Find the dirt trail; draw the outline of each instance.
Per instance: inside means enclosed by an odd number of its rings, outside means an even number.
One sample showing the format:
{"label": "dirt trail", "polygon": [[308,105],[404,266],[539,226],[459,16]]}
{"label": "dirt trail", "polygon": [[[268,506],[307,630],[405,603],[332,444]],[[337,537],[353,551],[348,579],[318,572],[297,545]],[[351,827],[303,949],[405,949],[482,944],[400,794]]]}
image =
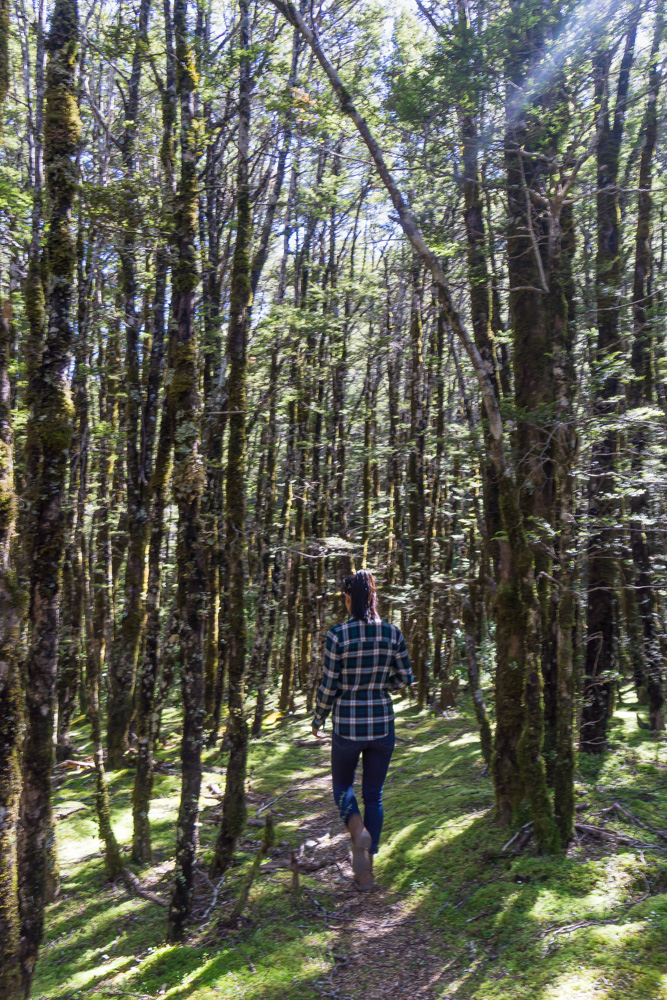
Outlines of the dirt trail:
{"label": "dirt trail", "polygon": [[[331,950],[334,965],[329,975],[313,978],[312,985],[320,997],[335,1000],[384,1000],[393,997],[397,1000],[442,1000],[449,962],[436,949],[437,937],[432,928],[419,920],[411,910],[409,897],[388,890],[377,880],[372,890],[360,894],[354,887],[348,836],[336,812],[331,796],[329,771],[298,786],[300,791],[308,790],[309,811],[301,827],[301,844],[296,855],[300,877],[300,892],[304,909],[314,922],[335,931],[335,942]],[[278,860],[265,868],[286,864]]]}

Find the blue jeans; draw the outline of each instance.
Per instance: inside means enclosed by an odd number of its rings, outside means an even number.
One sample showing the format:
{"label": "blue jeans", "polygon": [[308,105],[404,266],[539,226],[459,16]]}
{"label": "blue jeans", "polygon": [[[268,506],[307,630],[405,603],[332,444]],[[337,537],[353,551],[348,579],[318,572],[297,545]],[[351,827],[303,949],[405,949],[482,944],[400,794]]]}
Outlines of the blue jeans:
{"label": "blue jeans", "polygon": [[362,796],[364,804],[364,824],[372,839],[371,854],[377,854],[383,822],[382,790],[395,744],[394,722],[391,721],[387,735],[379,739],[364,741],[345,738],[334,732],[332,736],[332,767],[333,797],[346,824],[351,815],[361,813],[352,787],[359,758],[363,757]]}

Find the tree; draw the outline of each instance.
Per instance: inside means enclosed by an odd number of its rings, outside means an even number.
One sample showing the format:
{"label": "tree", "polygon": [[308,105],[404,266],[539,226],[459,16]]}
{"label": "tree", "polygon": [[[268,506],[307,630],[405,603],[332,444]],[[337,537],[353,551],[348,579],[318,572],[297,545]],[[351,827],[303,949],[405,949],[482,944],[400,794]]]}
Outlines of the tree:
{"label": "tree", "polygon": [[249,733],[244,702],[246,638],[245,611],[246,580],[245,575],[246,408],[247,324],[252,298],[250,245],[251,235],[251,213],[248,168],[248,155],[251,105],[250,48],[250,20],[248,0],[240,0],[239,102],[236,222],[236,237],[231,276],[229,325],[227,345],[228,365],[227,398],[230,412],[226,480],[226,522],[227,560],[229,571],[228,652],[229,718],[227,733],[230,750],[227,768],[222,820],[216,843],[213,869],[215,873],[224,872],[229,865],[246,817],[245,782]]}
{"label": "tree", "polygon": [[70,220],[76,192],[75,158],[82,128],[76,98],[75,79],[78,38],[78,16],[76,0],[56,0],[47,44],[48,60],[45,94],[44,155],[50,210],[46,243],[47,281],[47,321],[41,362],[33,373],[32,404],[27,442],[36,457],[36,475],[31,487],[27,562],[30,566],[29,617],[31,632],[26,664],[26,734],[23,748],[19,854],[19,884],[21,919],[21,972],[25,991],[29,991],[41,937],[54,832],[51,804],[50,773],[53,760],[53,731],[59,627],[59,602],[64,546],[63,501],[73,413],[68,381],[68,369],[73,343],[71,315],[76,265],[76,250]]}

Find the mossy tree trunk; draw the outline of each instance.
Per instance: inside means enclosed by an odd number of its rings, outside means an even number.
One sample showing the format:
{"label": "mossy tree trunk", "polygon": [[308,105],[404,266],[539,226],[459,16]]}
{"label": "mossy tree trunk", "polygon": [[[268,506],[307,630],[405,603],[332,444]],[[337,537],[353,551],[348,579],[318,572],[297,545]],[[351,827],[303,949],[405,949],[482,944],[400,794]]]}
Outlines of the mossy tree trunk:
{"label": "mossy tree trunk", "polygon": [[[0,994],[8,1000],[20,1000],[22,994],[19,970],[19,942],[20,928],[16,839],[20,784],[21,686],[18,644],[22,602],[15,569],[11,559],[11,545],[15,527],[17,503],[14,487],[14,440],[9,369],[13,339],[11,301],[2,302],[2,314],[0,318]],[[0,114],[2,114],[9,84],[9,0],[0,0]]]}
{"label": "mossy tree trunk", "polygon": [[[512,84],[506,108],[505,159],[508,206],[508,262],[517,426],[515,444],[519,515],[535,540],[543,539],[552,517],[553,466],[547,421],[552,400],[551,354],[551,329],[548,315],[545,270],[547,216],[534,210],[533,193],[540,185],[544,168],[539,152],[544,142],[535,98],[517,111],[515,94],[530,86],[529,75],[544,49],[543,19],[536,19],[529,35],[530,47],[525,45],[523,21],[516,25],[509,49],[507,71]],[[549,606],[545,577],[539,578],[540,570],[551,576],[551,564],[541,545],[534,568],[525,567],[533,579],[537,571],[539,583],[537,591],[526,603],[520,598],[518,619],[526,635],[516,634],[511,607],[496,603],[497,635],[499,639],[497,686],[498,697],[496,743],[508,747],[507,764],[511,761],[519,772],[512,777],[513,788],[526,792],[525,776],[521,774],[520,744],[529,731],[532,735],[533,763],[541,781],[545,781],[542,753],[542,685],[545,636],[549,634],[548,610]],[[504,594],[513,572],[507,577],[502,555],[499,594]],[[538,673],[533,673],[533,657],[538,647],[540,662]],[[514,812],[518,801],[512,798],[504,806]],[[512,654],[513,647],[524,647],[518,656]],[[534,708],[533,717],[529,719],[529,704]],[[501,690],[507,684],[509,697]],[[537,636],[529,634],[536,627]]]}
{"label": "mossy tree trunk", "polygon": [[59,761],[72,757],[74,750],[70,735],[70,726],[83,676],[82,666],[84,655],[83,637],[84,627],[84,611],[87,567],[85,563],[85,505],[87,490],[89,420],[88,407],[88,373],[90,355],[89,334],[89,322],[93,272],[96,264],[97,248],[93,241],[88,242],[88,253],[85,248],[84,225],[80,223],[77,244],[77,284],[78,300],[75,345],[75,364],[72,382],[75,417],[75,425],[71,449],[65,556],[64,560],[58,674],[58,703],[56,757]]}
{"label": "mossy tree trunk", "polygon": [[20,807],[19,886],[21,912],[21,971],[24,988],[29,993],[42,934],[53,833],[50,792],[58,642],[59,606],[64,545],[63,502],[73,415],[68,376],[73,340],[71,309],[75,282],[76,250],[71,228],[71,215],[77,184],[75,160],[81,129],[75,86],[76,60],[78,44],[78,14],[76,0],[56,0],[47,47],[49,56],[46,85],[45,142],[45,167],[51,207],[46,248],[48,272],[48,321],[42,356],[31,387],[32,406],[27,434],[35,457],[35,481],[31,484],[28,564],[30,568],[29,592],[31,633],[25,668],[26,731],[22,767],[23,784]]}
{"label": "mossy tree trunk", "polygon": [[[154,469],[152,455],[146,457],[144,468],[151,493],[151,525],[148,556],[148,574],[146,604],[146,626],[142,662],[137,691],[135,731],[137,742],[137,761],[132,800],[133,806],[133,825],[132,858],[135,863],[151,861],[151,837],[149,813],[153,779],[153,724],[156,686],[159,665],[160,601],[166,494],[169,475],[173,432],[169,400],[164,400]],[[147,399],[157,392],[161,377],[165,319],[165,305],[166,283],[169,257],[166,247],[159,247],[156,256],[156,285],[153,306],[153,340],[147,394]]]}
{"label": "mossy tree trunk", "polygon": [[[489,372],[496,399],[500,394],[497,372],[495,337],[492,324],[492,308],[491,279],[487,257],[482,180],[479,165],[479,139],[474,95],[464,95],[458,112],[459,124],[463,140],[462,149],[463,174],[461,183],[464,202],[464,219],[466,234],[466,256],[471,320],[475,343]],[[500,543],[500,513],[495,469],[488,453],[488,424],[485,418],[483,428],[487,451],[481,465],[487,556],[493,561],[494,575],[498,574],[498,547]],[[461,58],[469,59],[477,43],[471,24],[466,4],[461,0],[457,0],[457,30],[461,46]]]}
{"label": "mossy tree trunk", "polygon": [[593,445],[590,468],[588,510],[592,526],[588,541],[587,582],[588,592],[584,692],[579,748],[585,752],[599,753],[605,750],[607,725],[611,709],[613,678],[616,667],[616,637],[618,566],[618,505],[614,498],[618,447],[617,433],[613,425],[622,386],[613,360],[622,348],[619,341],[619,314],[622,268],[621,219],[618,183],[619,161],[640,8],[637,4],[632,11],[617,85],[613,122],[610,118],[609,97],[610,69],[613,52],[606,48],[598,53],[595,62],[595,94],[598,119],[596,220],[597,234],[596,272],[597,341],[593,363],[596,397],[594,407],[595,420],[602,428],[601,436]]}
{"label": "mossy tree trunk", "polygon": [[[292,369],[292,376],[296,399],[290,402],[289,411],[290,428],[294,428],[293,449],[295,453],[295,492],[294,549],[290,556],[286,578],[285,593],[287,618],[284,645],[279,710],[284,712],[293,707],[294,695],[297,684],[297,662],[294,648],[299,647],[299,662],[303,666],[303,649],[309,646],[309,639],[301,635],[302,643],[298,644],[299,630],[299,603],[308,600],[309,581],[308,560],[304,555],[306,543],[310,483],[309,468],[311,425],[311,388],[314,341],[313,321],[310,315],[311,247],[315,226],[315,220],[312,213],[307,220],[303,242],[295,268],[295,303],[305,316],[304,324],[308,330],[305,345],[299,341],[299,327],[293,330],[295,353]],[[321,184],[323,157],[320,153],[316,183]]]}
{"label": "mossy tree trunk", "polygon": [[[654,403],[653,348],[654,334],[652,316],[654,297],[651,278],[651,234],[653,209],[652,186],[652,168],[658,133],[658,97],[662,78],[658,60],[658,54],[664,30],[664,4],[662,0],[657,8],[649,71],[649,89],[642,124],[643,144],[640,160],[633,288],[633,337],[631,361],[635,378],[629,385],[628,400],[631,409],[649,406]],[[636,577],[636,597],[642,629],[644,672],[643,682],[648,696],[649,720],[650,728],[656,732],[665,728],[664,666],[659,639],[659,621],[656,614],[656,602],[651,570],[652,546],[647,522],[650,516],[648,487],[633,490],[630,502],[631,511],[630,538]],[[635,475],[641,476],[650,431],[644,423],[638,423],[632,437],[632,468]]]}
{"label": "mossy tree trunk", "polygon": [[412,275],[410,338],[411,343],[410,392],[410,450],[408,460],[408,497],[407,501],[410,543],[410,576],[414,604],[411,612],[412,624],[410,631],[410,654],[417,686],[418,708],[424,708],[428,693],[428,653],[429,595],[427,587],[425,557],[426,513],[425,476],[424,464],[427,417],[423,383],[423,333],[421,291],[419,279],[419,264],[415,262]]}
{"label": "mossy tree trunk", "polygon": [[399,404],[400,354],[398,343],[392,338],[393,328],[390,307],[388,303],[387,308],[388,345],[387,364],[387,387],[389,426],[389,516],[387,528],[387,581],[390,587],[396,584],[404,586],[407,579],[407,572],[403,528],[404,512],[399,431],[401,420]]}
{"label": "mossy tree trunk", "polygon": [[[471,318],[475,343],[490,375],[495,397],[499,399],[500,389],[498,382],[495,338],[492,323],[492,290],[487,257],[483,192],[479,164],[479,141],[475,98],[466,94],[457,113],[463,140],[462,153],[463,167],[462,188],[464,199],[467,269]],[[499,555],[507,543],[502,536],[496,472],[489,453],[489,422],[484,418],[482,428],[486,449],[481,461],[484,526],[482,564],[480,571],[488,576],[490,563],[496,581],[500,572]],[[480,684],[475,639],[478,629],[476,600],[466,599],[463,612],[469,681],[471,685],[484,757],[488,761],[491,732]],[[461,45],[461,57],[469,59],[477,43],[465,2],[457,2],[457,30]],[[486,579],[484,590],[492,590],[493,581]],[[479,600],[484,598],[480,589]]]}
{"label": "mossy tree trunk", "polygon": [[250,90],[250,21],[248,0],[240,0],[238,157],[237,174],[237,227],[231,277],[229,330],[227,343],[229,431],[226,504],[226,537],[229,574],[228,661],[228,711],[227,741],[230,749],[227,767],[222,819],[216,843],[213,868],[216,873],[224,872],[230,864],[237,841],[244,827],[246,815],[245,786],[248,743],[248,730],[244,702],[246,634],[245,617],[246,580],[245,576],[246,414],[247,327],[252,298],[250,275],[251,214],[249,168]]}
{"label": "mossy tree trunk", "polygon": [[140,317],[137,311],[136,242],[140,224],[140,211],[137,191],[135,150],[138,122],[140,85],[143,63],[148,44],[147,34],[151,0],[141,0],[125,110],[125,128],[121,143],[125,193],[124,231],[119,252],[126,340],[125,353],[126,404],[124,417],[126,440],[127,534],[128,544],[125,568],[123,609],[109,670],[109,695],[107,707],[107,747],[109,768],[116,769],[123,766],[123,754],[127,751],[137,665],[145,621],[144,593],[146,574],[146,550],[150,527],[145,459],[145,436],[155,434],[155,412],[151,424],[142,419],[144,406],[139,356]]}
{"label": "mossy tree trunk", "polygon": [[[271,393],[266,431],[266,463],[264,481],[262,521],[262,534],[260,548],[260,574],[258,591],[256,631],[251,658],[250,676],[257,679],[257,702],[251,732],[252,737],[258,736],[261,730],[269,668],[270,646],[267,642],[267,631],[273,632],[275,617],[275,603],[273,599],[273,556],[271,548],[273,538],[276,497],[276,456],[277,446],[276,410],[277,388]],[[277,387],[278,369],[278,348],[274,346],[271,357],[270,378],[272,387]]]}
{"label": "mossy tree trunk", "polygon": [[[270,549],[273,533],[276,496],[276,394],[279,369],[278,350],[275,346],[271,354],[269,418],[267,429],[267,444],[261,540],[259,550],[259,575],[256,626],[249,673],[258,682],[258,696],[252,727],[252,736],[260,735],[276,610],[272,589],[277,581]],[[254,295],[268,256],[271,227],[283,186],[287,159],[293,135],[293,122],[290,115],[285,129],[258,247],[253,256],[250,275],[251,291]],[[291,184],[285,211],[285,229],[283,259],[278,287],[274,301],[277,306],[283,302],[285,290],[285,272],[288,250],[290,222],[296,185]],[[292,59],[287,85],[289,91],[296,86],[301,38],[295,29],[292,39]]]}
{"label": "mossy tree trunk", "polygon": [[373,364],[369,353],[364,390],[364,441],[362,483],[362,520],[361,543],[362,549],[361,568],[367,568],[368,550],[370,540],[371,528],[372,503],[374,490],[373,476],[374,466],[374,454],[373,429],[376,416],[376,405],[379,380],[377,372],[377,364]]}
{"label": "mossy tree trunk", "polygon": [[492,762],[493,744],[493,736],[481,687],[479,666],[475,638],[475,617],[470,600],[467,596],[463,602],[462,620],[464,626],[466,649],[467,673],[471,696],[480,734],[480,741],[484,762],[490,767]]}
{"label": "mossy tree trunk", "polygon": [[97,358],[100,374],[98,401],[99,414],[104,423],[105,432],[98,441],[96,512],[94,518],[94,547],[92,577],[92,611],[86,618],[88,628],[85,681],[86,691],[86,712],[90,726],[95,770],[95,801],[100,839],[103,845],[106,873],[111,880],[120,874],[123,866],[119,848],[112,826],[102,738],[102,723],[100,699],[103,671],[111,641],[112,549],[111,528],[111,492],[116,458],[114,444],[118,423],[118,407],[120,360],[120,335],[119,322],[115,319],[110,322],[106,338],[101,331]]}
{"label": "mossy tree trunk", "polygon": [[174,0],[174,21],[176,92],[180,108],[180,178],[175,200],[174,223],[174,254],[172,266],[172,305],[168,391],[173,418],[173,487],[178,513],[177,544],[177,599],[181,661],[181,686],[184,712],[181,751],[182,787],[177,825],[176,870],[169,912],[169,940],[176,941],[182,939],[193,898],[201,776],[204,712],[204,603],[205,571],[201,540],[201,498],[206,481],[199,443],[199,406],[196,337],[194,319],[195,297],[198,281],[196,243],[198,222],[197,127],[195,104],[198,75],[187,22],[187,0]]}
{"label": "mossy tree trunk", "polygon": [[[173,413],[170,396],[167,391],[162,404],[160,428],[154,467],[152,449],[155,430],[144,435],[144,470],[151,496],[145,638],[137,702],[136,732],[137,740],[137,764],[133,789],[133,824],[132,857],[135,863],[149,862],[152,854],[149,812],[153,783],[154,753],[162,700],[156,696],[160,659],[160,608],[163,542],[165,531],[165,511],[173,442]],[[164,2],[166,78],[162,93],[162,132],[160,155],[165,177],[162,211],[163,241],[156,251],[156,279],[152,313],[154,336],[151,352],[145,404],[146,420],[157,420],[157,402],[164,364],[164,343],[167,276],[172,252],[178,252],[173,229],[175,158],[175,129],[177,117],[176,72],[172,20],[169,0]],[[170,686],[173,658],[163,656],[161,683],[165,694]],[[170,322],[169,353],[173,357],[175,330]]]}
{"label": "mossy tree trunk", "polygon": [[563,847],[573,838],[575,817],[574,788],[575,753],[573,740],[575,684],[575,635],[577,602],[575,590],[577,567],[576,553],[577,533],[575,514],[576,461],[579,443],[574,413],[577,385],[575,367],[575,291],[573,267],[575,240],[573,205],[570,201],[562,206],[559,216],[552,218],[554,252],[549,263],[550,310],[553,334],[554,418],[554,456],[555,478],[554,517],[557,559],[552,611],[555,634],[554,647],[557,695],[552,768],[555,819]]}
{"label": "mossy tree trunk", "polygon": [[[202,444],[207,480],[202,505],[202,524],[206,570],[205,680],[205,723],[210,745],[214,745],[217,735],[217,692],[221,649],[223,653],[222,667],[224,671],[224,646],[220,642],[220,629],[224,630],[224,594],[221,601],[220,588],[224,558],[224,531],[223,455],[226,420],[226,372],[222,335],[221,298],[224,278],[228,264],[228,252],[221,253],[222,216],[226,201],[224,186],[218,176],[219,138],[212,101],[208,99],[203,101],[203,116],[207,138],[203,190],[200,195],[200,237],[203,264],[202,287],[204,416],[202,434]],[[211,68],[211,11],[210,6],[201,20],[201,51],[207,73]]]}

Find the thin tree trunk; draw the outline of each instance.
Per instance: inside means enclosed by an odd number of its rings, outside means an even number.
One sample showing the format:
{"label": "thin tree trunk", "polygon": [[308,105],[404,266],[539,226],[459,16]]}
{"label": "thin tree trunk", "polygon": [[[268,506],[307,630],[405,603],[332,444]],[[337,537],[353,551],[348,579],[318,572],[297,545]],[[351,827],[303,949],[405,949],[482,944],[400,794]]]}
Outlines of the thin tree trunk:
{"label": "thin tree trunk", "polygon": [[[651,286],[652,163],[658,135],[658,97],[662,76],[658,60],[658,54],[664,29],[664,4],[662,0],[657,9],[650,63],[648,97],[642,125],[643,141],[638,180],[638,207],[633,288],[633,339],[631,359],[635,379],[629,386],[629,405],[632,410],[651,405],[654,399],[652,368],[653,325],[650,317],[654,298]],[[630,502],[631,510],[630,533],[632,553],[636,576],[636,597],[643,635],[644,681],[648,696],[650,730],[659,731],[665,728],[664,666],[658,635],[659,629],[655,607],[656,603],[651,573],[651,543],[647,521],[649,517],[649,490],[645,488],[633,491]],[[632,438],[632,470],[641,477],[648,428],[640,422]]]}
{"label": "thin tree trunk", "polygon": [[[17,502],[14,487],[14,441],[9,367],[13,340],[11,299],[2,303],[2,314],[0,318],[0,994],[8,1000],[18,1000],[22,997],[19,958],[20,917],[19,910],[16,835],[21,780],[20,773],[21,689],[19,655],[19,630],[22,608],[21,594],[11,556],[11,546],[16,522]],[[0,0],[0,115],[3,111],[9,84],[9,0]]]}
{"label": "thin tree trunk", "polygon": [[588,542],[587,578],[588,582],[587,629],[584,688],[584,705],[581,718],[580,747],[583,752],[600,753],[605,749],[607,725],[611,711],[612,677],[616,662],[617,574],[618,554],[617,503],[614,499],[618,445],[617,434],[611,421],[616,412],[621,386],[616,370],[607,371],[609,358],[619,352],[619,314],[622,258],[621,227],[618,182],[619,160],[636,34],[640,13],[638,4],[631,17],[617,87],[613,125],[610,121],[607,93],[612,52],[603,50],[595,60],[596,100],[600,122],[597,156],[597,241],[596,274],[597,338],[594,362],[594,376],[598,384],[594,409],[595,419],[606,429],[592,449],[589,485],[589,515],[593,527]]}
{"label": "thin tree trunk", "polygon": [[[145,639],[136,710],[137,763],[133,791],[133,828],[132,857],[136,864],[151,860],[151,839],[149,813],[153,776],[153,719],[159,660],[160,596],[162,569],[161,565],[166,491],[169,476],[172,439],[171,415],[168,401],[163,406],[155,469],[147,461],[145,468],[152,496],[151,511],[151,530],[149,544]],[[148,397],[158,390],[153,383],[159,383],[162,366],[166,282],[168,265],[168,252],[164,247],[157,250],[156,288],[153,309],[154,338],[153,342]]]}
{"label": "thin tree trunk", "polygon": [[227,768],[222,820],[216,843],[213,870],[217,873],[224,872],[229,866],[246,818],[245,783],[248,743],[248,731],[244,701],[246,630],[245,621],[246,582],[245,577],[246,411],[247,326],[252,298],[250,278],[251,213],[248,160],[250,117],[250,21],[248,0],[240,0],[239,106],[237,188],[237,227],[231,279],[229,332],[227,349],[229,369],[228,380],[229,436],[227,470],[226,515],[226,534],[229,575],[228,662],[228,700],[229,718],[226,737],[230,750]]}
{"label": "thin tree trunk", "polygon": [[87,482],[88,438],[88,403],[87,370],[89,366],[88,321],[92,288],[92,275],[95,262],[92,256],[84,260],[84,229],[80,222],[78,241],[78,300],[75,363],[72,385],[75,415],[75,427],[70,465],[69,503],[66,552],[64,561],[59,651],[56,759],[60,761],[72,757],[74,750],[70,735],[70,725],[76,703],[79,685],[82,681],[85,577],[86,569],[82,550]]}
{"label": "thin tree trunk", "polygon": [[135,190],[135,146],[138,123],[139,93],[143,62],[148,44],[147,34],[151,0],[141,0],[125,113],[126,124],[122,141],[123,178],[128,192],[125,205],[126,224],[119,255],[126,337],[125,376],[127,387],[125,415],[126,449],[127,529],[128,544],[124,584],[123,611],[109,669],[110,688],[107,709],[107,746],[109,768],[116,769],[122,767],[124,754],[127,749],[132,712],[137,665],[145,621],[144,593],[146,572],[146,550],[150,526],[147,504],[146,478],[142,460],[144,449],[143,438],[147,430],[155,430],[154,426],[141,424],[142,408],[142,391],[139,361],[139,339],[140,319],[136,310],[136,239],[139,226],[139,203]]}

